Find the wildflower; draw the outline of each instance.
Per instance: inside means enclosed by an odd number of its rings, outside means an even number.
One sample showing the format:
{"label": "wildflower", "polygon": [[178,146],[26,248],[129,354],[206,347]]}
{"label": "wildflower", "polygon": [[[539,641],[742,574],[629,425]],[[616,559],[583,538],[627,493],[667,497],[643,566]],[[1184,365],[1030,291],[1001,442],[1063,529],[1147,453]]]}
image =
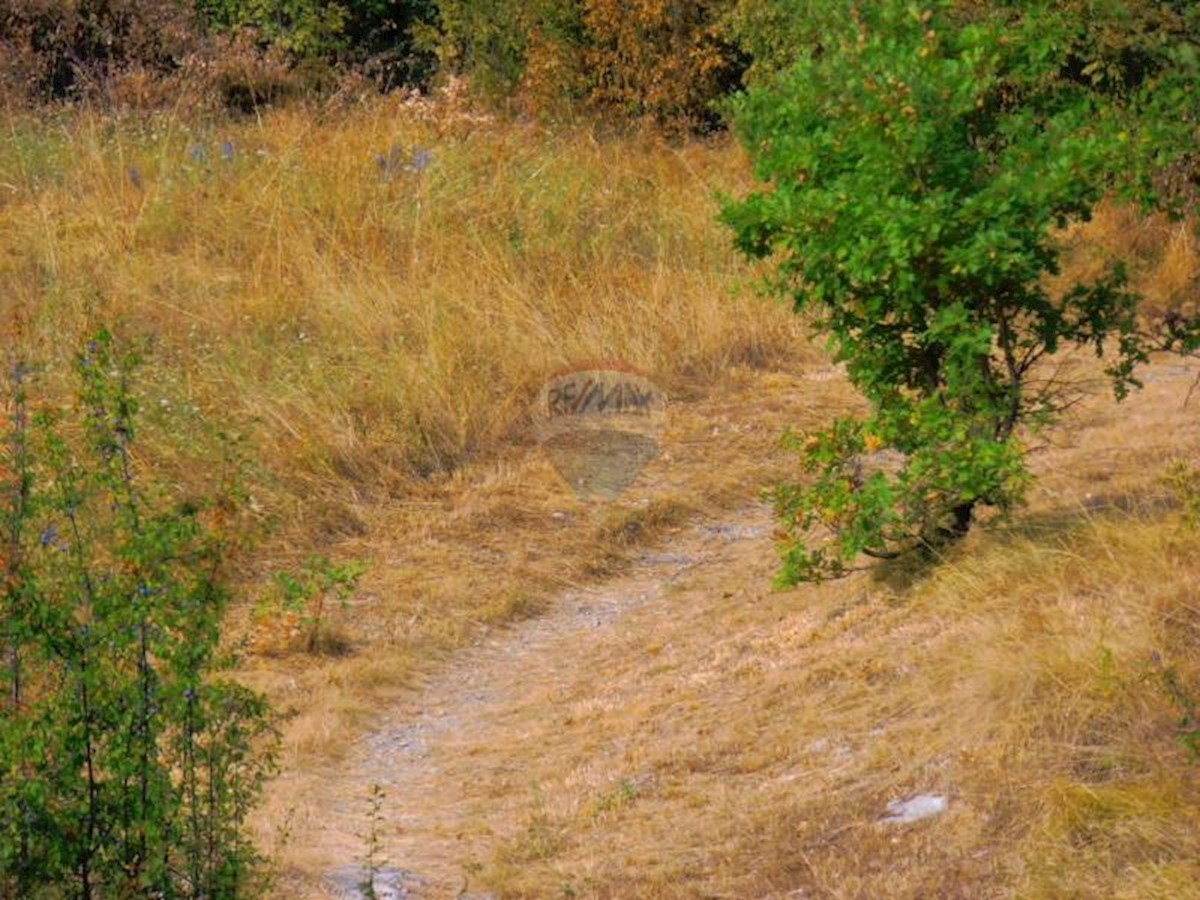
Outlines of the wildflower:
{"label": "wildflower", "polygon": [[203,164],[207,159],[207,151],[205,147],[201,145],[194,145],[189,148],[189,154],[192,160],[198,164]]}
{"label": "wildflower", "polygon": [[404,149],[399,145],[393,145],[386,155],[378,154],[375,159],[376,165],[385,180],[390,180],[394,173],[404,167]]}
{"label": "wildflower", "polygon": [[230,140],[226,140],[220,144],[220,154],[223,160],[230,163],[235,158],[236,152],[235,144]]}
{"label": "wildflower", "polygon": [[40,545],[44,548],[49,546],[58,540],[58,530],[56,525],[51,522],[42,532],[39,538]]}
{"label": "wildflower", "polygon": [[128,174],[130,182],[135,189],[140,191],[143,187],[143,181],[140,169],[136,166],[131,166],[128,171]]}
{"label": "wildflower", "polygon": [[422,172],[431,165],[433,158],[432,151],[425,148],[417,148],[412,158],[411,168],[418,173]]}

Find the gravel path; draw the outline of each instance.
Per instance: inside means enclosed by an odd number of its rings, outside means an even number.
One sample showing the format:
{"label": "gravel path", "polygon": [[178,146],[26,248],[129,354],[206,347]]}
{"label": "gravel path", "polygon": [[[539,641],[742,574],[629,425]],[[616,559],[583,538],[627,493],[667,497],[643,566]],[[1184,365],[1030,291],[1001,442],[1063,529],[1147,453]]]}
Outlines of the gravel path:
{"label": "gravel path", "polygon": [[[582,640],[590,641],[633,611],[654,607],[654,615],[677,615],[675,605],[663,601],[671,586],[706,569],[724,566],[728,549],[745,542],[760,542],[769,553],[770,512],[758,506],[721,523],[694,526],[666,544],[638,555],[624,576],[596,589],[572,590],[559,597],[544,615],[497,632],[484,641],[454,656],[428,683],[361,741],[351,764],[330,777],[328,796],[339,798],[331,804],[319,840],[324,856],[343,861],[327,873],[331,896],[348,899],[364,897],[362,858],[370,823],[368,795],[377,784],[385,796],[375,827],[386,863],[377,874],[375,893],[378,898],[487,897],[470,891],[464,835],[488,832],[478,810],[489,802],[478,795],[483,779],[472,779],[470,757],[493,738],[499,742],[514,740],[511,721],[522,707],[542,702],[562,670],[568,670]],[[517,771],[510,780],[514,792],[527,790]],[[505,804],[503,795],[492,798],[498,814]],[[495,773],[490,773],[491,790],[496,790]]]}

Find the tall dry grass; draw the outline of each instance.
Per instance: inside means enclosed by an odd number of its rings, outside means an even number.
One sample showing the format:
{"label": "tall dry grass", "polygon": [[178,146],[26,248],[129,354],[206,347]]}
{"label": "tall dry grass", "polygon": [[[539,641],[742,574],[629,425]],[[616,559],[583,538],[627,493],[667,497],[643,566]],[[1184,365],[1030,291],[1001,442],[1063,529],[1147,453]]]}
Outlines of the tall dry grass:
{"label": "tall dry grass", "polygon": [[[757,296],[715,217],[715,191],[735,189],[748,176],[739,150],[723,142],[670,145],[652,136],[605,137],[584,129],[555,131],[475,115],[450,96],[436,105],[397,97],[352,106],[292,107],[241,120],[208,120],[186,113],[140,117],[73,111],[7,114],[0,122],[0,349],[44,362],[36,389],[66,403],[69,357],[100,323],[150,344],[138,385],[146,413],[143,466],[184,493],[222,474],[229,433],[235,436],[253,526],[270,536],[242,561],[243,603],[234,608],[227,630],[243,653],[238,676],[267,692],[286,720],[283,768],[306,777],[347,750],[366,722],[441,655],[487,630],[529,615],[567,584],[616,570],[630,550],[621,534],[661,532],[660,512],[732,503],[753,492],[759,456],[710,434],[711,414],[675,417],[677,471],[636,495],[648,506],[587,507],[526,449],[526,413],[543,378],[575,360],[618,359],[644,370],[675,398],[738,389],[749,369],[796,358],[805,341],[792,313]],[[291,618],[258,611],[264,574],[297,565],[313,550],[366,561],[371,570],[350,604],[329,609],[329,655],[297,654]],[[768,449],[785,423],[776,403],[772,428],[750,438]],[[267,804],[267,832],[283,819]]]}
{"label": "tall dry grass", "polygon": [[[712,494],[731,507],[793,463],[770,450],[786,422],[819,425],[855,401],[841,383],[748,375],[747,368],[794,360],[804,336],[791,313],[756,297],[714,218],[714,190],[738,191],[748,177],[741,154],[727,143],[670,145],[649,137],[610,138],[480,118],[463,109],[392,99],[346,108],[291,108],[234,123],[171,116],[124,120],[85,113],[5,117],[0,156],[0,326],[25,354],[46,361],[52,389],[72,349],[101,321],[153,339],[143,383],[165,475],[186,484],[213,459],[215,426],[248,436],[252,506],[282,521],[297,548],[338,540],[376,565],[350,609],[353,654],[338,659],[249,659],[242,675],[269,691],[286,717],[285,782],[265,810],[269,830],[376,714],[442,654],[488,629],[537,612],[558,591],[618,570],[627,533],[667,534]],[[671,722],[686,698],[685,730],[637,744],[633,705],[617,706],[566,749],[583,759],[600,732],[631,754],[603,771],[656,772],[662,788],[611,814],[609,797],[559,785],[568,757],[548,758],[539,774],[560,796],[564,849],[518,865],[521,835],[496,850],[493,880],[511,896],[547,896],[567,869],[586,878],[590,896],[787,896],[799,884],[836,896],[957,896],[999,885],[1033,896],[1183,896],[1195,877],[1194,772],[1178,745],[1158,666],[1169,665],[1195,685],[1195,542],[1173,522],[1150,513],[1134,520],[1077,518],[1069,529],[1005,532],[971,540],[964,557],[913,587],[859,592],[858,584],[807,589],[802,597],[768,594],[769,552],[698,588],[693,616],[674,615],[673,634],[628,633],[622,652],[606,659],[599,645],[575,687],[585,704],[602,669],[618,688],[657,687],[637,701]],[[544,465],[504,450],[523,441],[526,410],[539,381],[562,364],[616,356],[646,371],[679,397],[716,387],[710,399],[678,414],[664,444],[672,456],[640,499],[608,510],[573,502]],[[1131,421],[1127,407],[1082,411],[1067,439],[1082,449],[1043,462],[1043,520],[1104,491],[1114,503],[1145,490],[1150,467],[1193,447],[1175,404],[1191,377]],[[1073,234],[1072,273],[1125,256],[1153,311],[1195,303],[1200,257],[1191,231],[1107,206]],[[939,787],[953,775],[955,826],[900,841],[849,821],[868,821],[895,792]],[[529,727],[574,740],[547,704]],[[844,744],[856,754],[847,761],[822,757]]]}
{"label": "tall dry grass", "polygon": [[[941,898],[1189,898],[1200,896],[1197,762],[1185,742],[1200,726],[1200,623],[1197,600],[1200,539],[1157,479],[1172,456],[1195,457],[1200,425],[1184,400],[1199,367],[1165,361],[1148,373],[1146,390],[1120,405],[1100,392],[1087,399],[1057,442],[1034,458],[1039,478],[1030,508],[1012,521],[980,528],[936,564],[908,563],[784,593],[769,590],[775,561],[764,542],[711,548],[659,605],[647,605],[573,650],[570,659],[528,661],[552,669],[488,720],[491,728],[459,736],[435,756],[461,823],[462,859],[480,862],[480,883],[505,898]],[[881,824],[888,802],[924,793],[946,797],[946,813],[905,827]]]}
{"label": "tall dry grass", "polygon": [[760,363],[790,352],[798,333],[788,313],[737,287],[747,274],[715,220],[714,191],[734,188],[746,178],[741,154],[725,143],[671,146],[653,138],[600,139],[586,130],[550,133],[531,125],[495,122],[457,107],[394,98],[340,109],[292,107],[238,123],[201,123],[174,116],[126,120],[84,113],[51,118],[9,115],[0,149],[0,307],[6,322],[21,320],[28,353],[58,361],[100,320],[155,338],[148,384],[164,409],[192,409],[252,436],[267,461],[260,489],[280,515],[334,535],[355,529],[344,510],[317,517],[303,501],[322,496],[331,504],[404,494],[405,485],[522,438],[527,408],[541,379],[577,359],[621,358],[678,392],[718,380],[731,364]]}

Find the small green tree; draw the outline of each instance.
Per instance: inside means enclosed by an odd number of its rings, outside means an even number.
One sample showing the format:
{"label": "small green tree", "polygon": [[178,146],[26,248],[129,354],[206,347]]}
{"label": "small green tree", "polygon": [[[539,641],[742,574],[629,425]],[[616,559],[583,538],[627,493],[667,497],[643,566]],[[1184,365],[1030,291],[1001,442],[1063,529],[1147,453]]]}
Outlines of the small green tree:
{"label": "small green tree", "polygon": [[71,413],[28,398],[29,371],[18,361],[10,372],[0,476],[0,629],[7,665],[0,672],[0,893],[4,897],[84,898],[141,896],[227,898],[257,895],[253,880],[255,855],[246,835],[245,818],[269,769],[271,733],[265,700],[247,689],[215,677],[220,620],[227,601],[220,576],[222,542],[198,504],[181,504],[147,487],[135,453],[138,405],[129,380],[135,361],[102,332],[75,360],[80,395]]}
{"label": "small green tree", "polygon": [[321,2],[317,0],[197,0],[196,6],[209,22],[222,29],[253,28],[258,32],[264,44],[278,47],[298,57],[312,57],[331,54],[343,49],[347,10],[345,4]]}
{"label": "small green tree", "polygon": [[[1105,192],[1120,184],[1152,201],[1152,173],[1188,145],[1193,124],[1195,56],[1179,50],[1171,65],[1105,92],[1090,79],[1069,77],[1086,24],[1048,4],[1026,4],[965,24],[952,3],[913,4],[886,0],[856,6],[793,66],[742,96],[735,104],[736,124],[765,188],[723,209],[741,251],[776,262],[774,288],[808,313],[871,406],[869,417],[841,419],[827,432],[792,437],[810,478],[778,489],[777,504],[787,533],[781,579],[785,584],[843,574],[860,555],[887,558],[964,536],[981,505],[1008,508],[1020,500],[1028,478],[1021,436],[1054,421],[1066,399],[1038,363],[1065,346],[1090,347],[1104,358],[1118,398],[1137,385],[1133,372],[1152,346],[1139,329],[1137,301],[1118,266],[1095,279],[1052,290],[1045,277],[1061,271],[1057,229],[1085,219]],[[1171,117],[1138,114],[1152,108]]]}

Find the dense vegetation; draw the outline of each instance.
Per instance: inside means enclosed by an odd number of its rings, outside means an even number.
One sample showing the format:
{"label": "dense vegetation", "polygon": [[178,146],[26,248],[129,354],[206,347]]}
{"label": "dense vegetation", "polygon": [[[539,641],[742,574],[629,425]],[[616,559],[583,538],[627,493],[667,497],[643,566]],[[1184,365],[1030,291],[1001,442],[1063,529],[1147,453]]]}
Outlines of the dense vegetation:
{"label": "dense vegetation", "polygon": [[[38,99],[92,97],[143,104],[177,101],[180,83],[243,109],[304,91],[330,91],[364,76],[383,89],[426,85],[438,75],[468,75],[479,94],[515,102],[520,109],[546,115],[572,115],[583,109],[620,118],[650,119],[673,129],[714,127],[721,101],[747,84],[763,83],[801,57],[820,49],[858,13],[856,6],[815,0],[645,0],[536,0],[530,3],[486,0],[177,0],[150,4],[129,0],[88,0],[68,4],[45,0],[1,0],[0,5],[0,84],[11,96]],[[1164,56],[1195,45],[1200,27],[1193,4],[1180,2],[1075,0],[1054,5],[1072,25],[1057,61],[1061,77],[1118,92],[1137,89],[1155,76]],[[1037,5],[959,0],[939,4],[949,25],[1018,22]]]}
{"label": "dense vegetation", "polygon": [[[1052,7],[964,22],[948,3],[922,12],[905,4],[883,3],[848,18],[812,53],[737,104],[737,122],[767,188],[725,211],[743,250],[778,263],[777,288],[801,311],[810,311],[874,411],[869,419],[842,419],[828,432],[803,439],[804,466],[816,479],[780,492],[780,506],[792,536],[783,577],[788,582],[840,573],[862,553],[887,558],[963,536],[982,505],[1007,509],[1020,499],[1027,477],[1023,446],[1063,410],[1067,398],[1041,362],[1065,346],[1089,347],[1110,358],[1107,369],[1119,398],[1137,384],[1135,369],[1156,348],[1195,349],[1196,323],[1180,323],[1164,337],[1140,319],[1138,301],[1119,262],[1085,280],[1051,286],[1046,277],[1061,273],[1061,229],[1085,220],[1108,191],[1123,191],[1150,207],[1165,201],[1154,181],[1192,149],[1198,124],[1197,57],[1190,43],[1163,41],[1108,67],[1098,57],[1076,72],[1074,55],[1084,37],[1075,14]],[[808,537],[824,527],[836,538],[824,547]],[[869,463],[888,451],[899,456],[890,466]]]}
{"label": "dense vegetation", "polygon": [[8,362],[0,524],[3,542],[0,623],[5,664],[0,677],[0,890],[5,897],[181,896],[210,898],[246,896],[256,891],[255,855],[244,824],[270,765],[270,730],[264,699],[237,684],[213,678],[226,595],[222,587],[220,509],[158,495],[137,464],[138,404],[131,381],[135,359],[102,331],[76,357],[78,397],[66,416],[46,402],[36,368],[19,358]]}

